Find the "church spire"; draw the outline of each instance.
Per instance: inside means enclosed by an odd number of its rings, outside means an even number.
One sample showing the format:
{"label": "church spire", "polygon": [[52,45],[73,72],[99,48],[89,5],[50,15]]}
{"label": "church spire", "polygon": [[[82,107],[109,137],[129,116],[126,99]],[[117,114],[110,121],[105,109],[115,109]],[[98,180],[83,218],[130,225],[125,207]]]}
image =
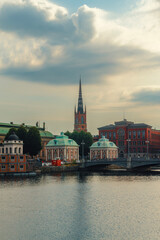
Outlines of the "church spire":
{"label": "church spire", "polygon": [[82,115],[83,111],[83,105],[82,92],[81,82],[81,78],[80,76],[79,87],[79,92],[78,105],[78,113],[79,111]]}

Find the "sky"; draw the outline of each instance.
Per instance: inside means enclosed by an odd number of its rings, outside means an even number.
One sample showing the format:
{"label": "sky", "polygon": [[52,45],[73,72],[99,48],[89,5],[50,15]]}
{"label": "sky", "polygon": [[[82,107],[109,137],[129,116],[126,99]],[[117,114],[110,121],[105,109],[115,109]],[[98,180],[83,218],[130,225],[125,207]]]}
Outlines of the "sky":
{"label": "sky", "polygon": [[66,0],[0,0],[0,84],[1,88],[0,101],[0,122],[24,123],[34,125],[38,122],[42,125],[46,121],[46,128],[54,134],[58,134],[62,131],[73,131],[74,125],[74,107],[78,100],[78,87],[80,75],[82,80],[83,101],[87,108],[87,128],[93,135],[98,133],[97,128],[113,123],[124,118],[137,123],[142,122],[152,125],[155,129],[160,129],[160,21],[160,0],[112,0],[88,0],[84,1]]}

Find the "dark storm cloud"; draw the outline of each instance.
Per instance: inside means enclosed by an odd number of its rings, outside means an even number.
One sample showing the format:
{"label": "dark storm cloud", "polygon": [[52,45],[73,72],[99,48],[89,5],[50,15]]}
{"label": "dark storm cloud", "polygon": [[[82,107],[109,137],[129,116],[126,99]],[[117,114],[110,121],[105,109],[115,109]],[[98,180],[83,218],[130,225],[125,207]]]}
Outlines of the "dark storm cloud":
{"label": "dark storm cloud", "polygon": [[26,37],[45,38],[49,39],[54,42],[61,43],[68,41],[79,41],[88,39],[92,37],[94,33],[93,20],[94,14],[90,12],[90,13],[83,11],[83,8],[79,9],[79,15],[74,17],[78,24],[78,31],[73,23],[72,19],[66,16],[62,15],[62,14],[58,9],[57,11],[55,20],[47,20],[47,17],[44,12],[31,5],[27,4],[22,5],[8,4],[4,4],[0,10],[0,29],[7,32],[12,32],[16,34],[21,37]]}
{"label": "dark storm cloud", "polygon": [[136,102],[138,102],[142,104],[151,104],[149,105],[155,104],[153,105],[157,104],[160,105],[160,89],[155,90],[151,89],[143,89],[139,91],[132,94],[131,99],[131,101]]}

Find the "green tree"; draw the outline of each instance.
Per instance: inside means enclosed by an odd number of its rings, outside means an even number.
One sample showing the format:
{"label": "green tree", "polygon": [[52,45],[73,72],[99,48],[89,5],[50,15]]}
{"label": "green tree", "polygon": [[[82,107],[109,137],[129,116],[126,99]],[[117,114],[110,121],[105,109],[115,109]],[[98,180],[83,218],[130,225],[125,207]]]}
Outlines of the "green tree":
{"label": "green tree", "polygon": [[42,148],[41,141],[41,137],[39,131],[36,127],[30,127],[28,132],[27,133],[27,138],[26,140],[28,153],[32,156],[33,156],[37,155]]}
{"label": "green tree", "polygon": [[27,146],[27,131],[26,126],[25,128],[22,124],[18,129],[17,131],[17,135],[19,138],[19,139],[23,141],[23,152],[25,155],[28,151]]}
{"label": "green tree", "polygon": [[4,140],[7,140],[10,135],[14,133],[17,135],[17,129],[15,128],[10,128],[7,134],[6,135]]}
{"label": "green tree", "polygon": [[82,142],[86,143],[84,145],[84,155],[87,156],[90,151],[90,146],[91,146],[93,142],[93,138],[90,132],[86,132],[82,131],[81,132],[73,131],[71,134],[68,130],[65,134],[66,135],[70,138],[74,140],[78,144],[80,148],[79,149],[79,153],[82,157]]}

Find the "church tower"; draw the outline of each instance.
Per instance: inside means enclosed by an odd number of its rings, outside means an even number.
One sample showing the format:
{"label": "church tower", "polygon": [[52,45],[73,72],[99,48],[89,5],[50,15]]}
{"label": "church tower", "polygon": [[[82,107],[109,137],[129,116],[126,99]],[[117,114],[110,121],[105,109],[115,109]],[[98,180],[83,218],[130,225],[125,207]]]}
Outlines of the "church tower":
{"label": "church tower", "polygon": [[87,132],[86,114],[86,105],[85,107],[85,111],[83,108],[82,90],[81,83],[81,79],[80,77],[79,86],[79,90],[78,105],[77,112],[76,109],[76,105],[75,108],[75,117],[74,130],[80,132],[80,131],[84,131]]}

